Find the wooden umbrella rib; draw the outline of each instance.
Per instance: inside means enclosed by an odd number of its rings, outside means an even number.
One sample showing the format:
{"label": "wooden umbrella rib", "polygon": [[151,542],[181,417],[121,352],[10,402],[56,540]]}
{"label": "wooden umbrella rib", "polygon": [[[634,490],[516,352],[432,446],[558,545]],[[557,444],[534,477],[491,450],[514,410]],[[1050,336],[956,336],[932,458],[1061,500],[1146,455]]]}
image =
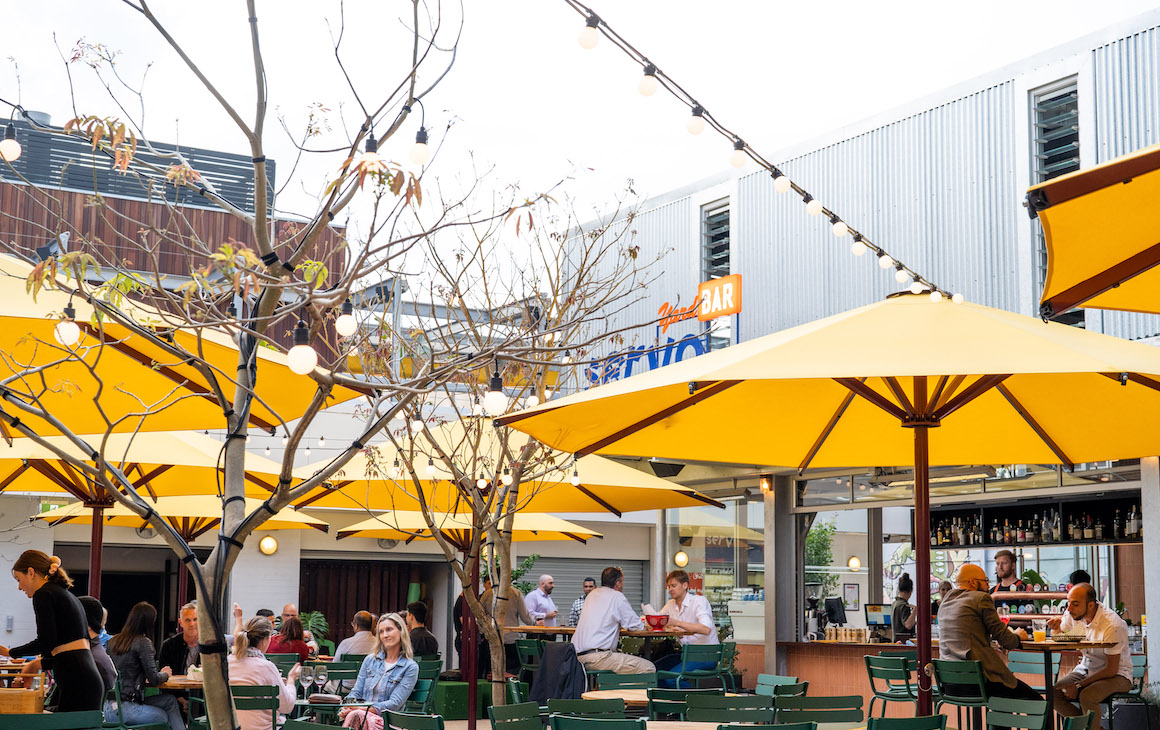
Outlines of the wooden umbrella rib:
{"label": "wooden umbrella rib", "polygon": [[1051,450],[1061,462],[1070,471],[1074,469],[1074,463],[1065,453],[1021,403],[1010,391],[1007,387],[1000,384],[996,388],[1039,437]]}
{"label": "wooden umbrella rib", "polygon": [[888,376],[883,379],[894,395],[902,409],[910,414],[915,414],[916,410],[915,405],[911,403],[896,377]]}
{"label": "wooden umbrella rib", "polygon": [[854,378],[834,378],[835,381],[889,414],[901,420],[906,420],[909,414],[894,403],[867,385],[861,380]]}
{"label": "wooden umbrella rib", "polygon": [[936,412],[957,393],[962,384],[966,380],[966,375],[956,375],[949,379],[949,383],[944,388],[940,388],[936,397],[932,399],[931,411]]}
{"label": "wooden umbrella rib", "polygon": [[717,507],[724,508],[725,504],[717,500],[713,499],[694,490],[689,490],[681,493],[691,498],[702,502],[708,505]]}
{"label": "wooden umbrella rib", "polygon": [[560,533],[571,539],[586,545],[586,538],[569,532]]}
{"label": "wooden umbrella rib", "polygon": [[59,487],[71,495],[83,502],[88,503],[92,501],[93,495],[80,489],[70,480],[66,479],[55,471],[43,460],[36,459],[29,461],[29,466],[43,475]]}
{"label": "wooden umbrella rib", "polygon": [[189,540],[193,540],[217,526],[220,522],[220,518],[215,518],[210,520],[203,525],[195,528],[190,534]]}
{"label": "wooden umbrella rib", "polygon": [[294,509],[300,509],[306,507],[325,496],[332,493],[340,490],[342,488],[354,482],[345,480],[344,482],[319,485],[320,492],[312,497],[306,498],[294,505]]}
{"label": "wooden umbrella rib", "polygon": [[268,482],[248,472],[246,472],[244,476],[245,480],[265,489],[271,493],[275,493],[276,488]]}
{"label": "wooden umbrella rib", "polygon": [[20,465],[15,468],[12,472],[0,482],[0,492],[7,488],[10,484],[23,474],[28,467],[26,463],[22,461]]}
{"label": "wooden umbrella rib", "polygon": [[1160,243],[1156,243],[1126,259],[1074,285],[1045,301],[1040,308],[1046,317],[1053,317],[1066,312],[1116,287],[1120,284],[1148,271],[1160,264]]}
{"label": "wooden umbrella rib", "polygon": [[933,420],[941,420],[968,404],[992,388],[997,386],[1012,375],[1010,374],[984,375],[937,409],[932,413]]}
{"label": "wooden umbrella rib", "polygon": [[618,518],[622,516],[622,512],[616,509],[610,504],[582,485],[574,487],[610,512],[617,516]]}
{"label": "wooden umbrella rib", "polygon": [[149,482],[158,476],[171,469],[175,465],[168,464],[164,464],[156,467],[148,473],[143,475],[132,484],[135,488]]}
{"label": "wooden umbrella rib", "polygon": [[[804,459],[800,462],[798,470],[799,475],[801,475],[818,452],[850,405],[856,395],[854,391],[848,391],[842,402],[832,415],[826,425],[809,450]],[[858,381],[864,383],[865,378]]]}
{"label": "wooden umbrella rib", "polygon": [[625,428],[576,451],[576,457],[585,456],[631,435],[668,417],[686,409],[722,392],[742,382],[738,380],[728,380],[713,383],[681,401]]}

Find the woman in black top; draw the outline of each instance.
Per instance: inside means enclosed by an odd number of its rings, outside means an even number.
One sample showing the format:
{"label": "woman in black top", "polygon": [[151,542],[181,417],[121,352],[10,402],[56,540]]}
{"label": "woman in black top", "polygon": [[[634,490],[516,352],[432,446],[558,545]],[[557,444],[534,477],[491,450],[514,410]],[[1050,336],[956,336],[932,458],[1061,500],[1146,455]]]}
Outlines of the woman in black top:
{"label": "woman in black top", "polygon": [[87,621],[84,610],[78,599],[66,590],[73,585],[59,559],[35,550],[24,551],[14,565],[12,571],[19,588],[32,598],[37,630],[37,638],[22,646],[6,649],[0,646],[0,653],[11,656],[41,655],[43,668],[50,671],[57,687],[58,711],[88,711],[101,709],[104,692],[102,679],[90,650]]}
{"label": "woman in black top", "polygon": [[120,632],[109,640],[107,650],[116,667],[121,684],[121,707],[126,723],[132,724],[155,723],[168,723],[172,730],[185,730],[185,726],[176,697],[167,693],[145,697],[145,686],[157,686],[165,682],[172,674],[171,668],[167,666],[157,670],[154,658],[154,646],[149,636],[153,634],[157,613],[155,608],[147,602],[139,602],[131,610]]}

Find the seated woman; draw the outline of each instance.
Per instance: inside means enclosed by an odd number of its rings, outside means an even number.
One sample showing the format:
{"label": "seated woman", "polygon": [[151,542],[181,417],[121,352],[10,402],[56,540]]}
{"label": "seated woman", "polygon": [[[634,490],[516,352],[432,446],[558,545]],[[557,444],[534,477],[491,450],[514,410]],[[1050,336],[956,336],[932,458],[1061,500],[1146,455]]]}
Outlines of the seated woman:
{"label": "seated woman", "polygon": [[[121,710],[126,724],[168,723],[172,730],[184,730],[185,726],[176,696],[164,693],[145,697],[145,686],[157,686],[165,682],[172,674],[171,668],[167,666],[158,671],[154,659],[154,645],[149,637],[153,635],[157,614],[156,609],[147,602],[141,602],[133,606],[120,632],[108,641],[107,651],[115,666],[121,683]],[[117,721],[116,714],[111,708],[106,710],[106,721]]]}
{"label": "seated woman", "polygon": [[273,636],[267,653],[297,653],[300,662],[304,662],[308,659],[310,650],[306,643],[302,623],[298,617],[291,617],[283,620],[280,632]]}
{"label": "seated woman", "polygon": [[[296,683],[301,670],[301,664],[294,665],[284,681],[277,666],[265,658],[265,652],[270,646],[274,632],[273,626],[268,618],[259,616],[251,619],[234,637],[234,651],[227,659],[230,685],[273,686],[280,688],[279,703],[279,712],[288,713],[293,709],[296,698]],[[237,715],[242,730],[273,730],[273,714],[268,710],[238,710]]]}
{"label": "seated woman", "polygon": [[383,712],[401,710],[417,683],[419,668],[413,657],[409,636],[403,619],[396,612],[380,616],[376,625],[376,643],[374,652],[365,658],[359,672],[355,685],[347,697],[348,702],[371,702],[369,707],[345,707],[341,709],[339,715],[344,727],[366,730],[382,730],[384,724],[382,716]]}

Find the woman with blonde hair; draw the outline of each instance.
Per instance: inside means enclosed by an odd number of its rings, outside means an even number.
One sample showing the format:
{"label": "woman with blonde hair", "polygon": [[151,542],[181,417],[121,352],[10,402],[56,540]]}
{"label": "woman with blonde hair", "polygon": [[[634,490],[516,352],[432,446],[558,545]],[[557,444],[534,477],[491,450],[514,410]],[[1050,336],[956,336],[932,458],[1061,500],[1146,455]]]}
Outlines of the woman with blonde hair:
{"label": "woman with blonde hair", "polygon": [[[234,649],[228,660],[229,683],[233,685],[274,686],[280,688],[279,703],[279,713],[289,713],[293,708],[297,697],[296,683],[301,670],[301,664],[295,664],[284,681],[277,666],[264,657],[275,631],[269,618],[259,616],[251,619],[234,638]],[[242,730],[274,730],[272,713],[267,710],[238,710],[237,715]]]}
{"label": "woman with blonde hair", "polygon": [[8,649],[0,646],[0,655],[11,656],[41,655],[42,668],[52,671],[59,699],[57,711],[101,710],[104,692],[102,680],[90,649],[86,613],[78,598],[67,590],[73,583],[63,568],[60,558],[35,550],[27,550],[17,559],[11,571],[19,589],[32,599],[37,631],[36,639],[26,644]]}
{"label": "woman with blonde hair", "polygon": [[404,620],[397,612],[381,615],[376,624],[376,642],[375,651],[364,659],[355,684],[347,699],[353,701],[370,702],[371,706],[364,708],[343,707],[339,715],[344,727],[366,730],[382,730],[384,725],[382,715],[387,711],[400,711],[417,684],[419,667],[413,658],[413,652]]}

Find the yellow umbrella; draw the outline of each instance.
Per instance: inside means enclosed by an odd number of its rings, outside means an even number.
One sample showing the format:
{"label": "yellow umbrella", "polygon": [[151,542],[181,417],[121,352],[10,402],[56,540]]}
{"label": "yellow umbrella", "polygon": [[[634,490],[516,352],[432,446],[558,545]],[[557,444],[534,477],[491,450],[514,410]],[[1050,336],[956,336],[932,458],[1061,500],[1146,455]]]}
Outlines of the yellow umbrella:
{"label": "yellow umbrella", "polygon": [[[416,539],[434,539],[431,531],[422,513],[417,511],[389,511],[337,531],[337,539],[352,537],[372,537],[402,540],[408,543]],[[591,537],[603,537],[599,533],[549,514],[517,512],[513,518],[512,541],[573,540],[584,543]],[[461,550],[469,548],[473,528],[471,515],[441,514],[436,517],[439,532],[452,544]]]}
{"label": "yellow umbrella", "polygon": [[1155,145],[1086,170],[1078,171],[1032,187],[1027,194],[1029,209],[1043,223],[1048,255],[1047,277],[1041,299],[1041,312],[1048,318],[1079,306],[1160,314],[1160,269],[1155,268],[1160,262],[1160,220],[1155,213],[1160,196],[1160,145]]}
{"label": "yellow umbrella", "polygon": [[[573,468],[570,454],[557,454],[559,468],[520,484],[520,509],[535,512],[580,512],[607,511],[617,515],[630,511],[721,504],[688,488],[669,482],[626,465],[598,456],[581,458]],[[394,462],[400,456],[390,443],[382,443],[373,451],[359,453],[328,483],[297,502],[297,506],[338,507],[358,507],[374,510],[420,510],[413,483]],[[477,476],[482,470],[489,479],[495,476],[487,471],[486,464],[495,464],[502,450],[494,429],[488,426],[482,429],[482,441],[478,450],[462,447],[463,440],[470,438],[461,423],[431,429],[447,451],[457,455],[455,462],[461,472]],[[453,474],[442,464],[417,447],[415,465],[427,503],[434,511],[455,513],[463,510],[460,491],[450,482]],[[326,465],[319,463],[297,470],[304,479]],[[574,475],[578,477],[579,485],[572,485]]]}
{"label": "yellow umbrella", "polygon": [[[566,452],[659,456],[693,460],[823,467],[915,464],[915,522],[919,534],[929,527],[929,465],[1078,462],[1147,456],[1160,451],[1160,349],[974,304],[931,300],[930,296],[905,294],[593,389],[497,419]],[[929,581],[918,580],[919,665],[929,661]],[[915,568],[919,576],[929,576],[929,541],[917,539]],[[920,712],[930,710],[930,693],[925,693]]]}
{"label": "yellow umbrella", "polygon": [[[208,379],[197,369],[121,325],[105,319],[102,327],[93,326],[93,308],[83,300],[54,289],[41,289],[34,302],[25,285],[33,266],[15,257],[0,254],[0,380],[8,380],[1,390],[5,398],[38,399],[41,406],[61,419],[73,433],[98,433],[107,429],[106,417],[116,422],[115,431],[161,431],[195,427],[222,427],[222,411],[212,394]],[[290,372],[284,355],[266,348],[257,348],[258,378],[250,424],[268,430],[279,424],[279,417],[291,421],[303,412],[316,391],[310,379]],[[194,331],[179,328],[171,333],[176,344],[191,353],[202,353],[231,399],[238,365],[238,350],[228,334],[204,328]],[[71,302],[81,334],[78,343],[69,351],[55,344],[54,329]],[[121,305],[139,324],[167,331],[167,315],[127,300]],[[49,425],[12,408],[12,414],[31,424],[40,434],[58,433]],[[345,402],[361,394],[349,388],[334,388],[333,403]],[[155,411],[143,420],[130,415],[148,410]],[[40,373],[34,370],[63,360]]]}
{"label": "yellow umbrella", "polygon": [[[223,501],[214,495],[186,496],[161,497],[155,500],[145,498],[146,504],[170,524],[186,541],[191,541],[220,524]],[[290,508],[284,508],[267,519],[262,526],[261,530],[304,529],[313,528],[325,533],[330,528],[327,523]],[[32,516],[29,520],[42,520],[52,525],[70,522],[82,524],[91,524],[94,514],[84,503],[76,502]],[[138,528],[147,524],[145,520],[121,504],[116,504],[105,511],[101,519],[106,525]],[[246,511],[253,511],[261,506],[261,500],[246,498]]]}

